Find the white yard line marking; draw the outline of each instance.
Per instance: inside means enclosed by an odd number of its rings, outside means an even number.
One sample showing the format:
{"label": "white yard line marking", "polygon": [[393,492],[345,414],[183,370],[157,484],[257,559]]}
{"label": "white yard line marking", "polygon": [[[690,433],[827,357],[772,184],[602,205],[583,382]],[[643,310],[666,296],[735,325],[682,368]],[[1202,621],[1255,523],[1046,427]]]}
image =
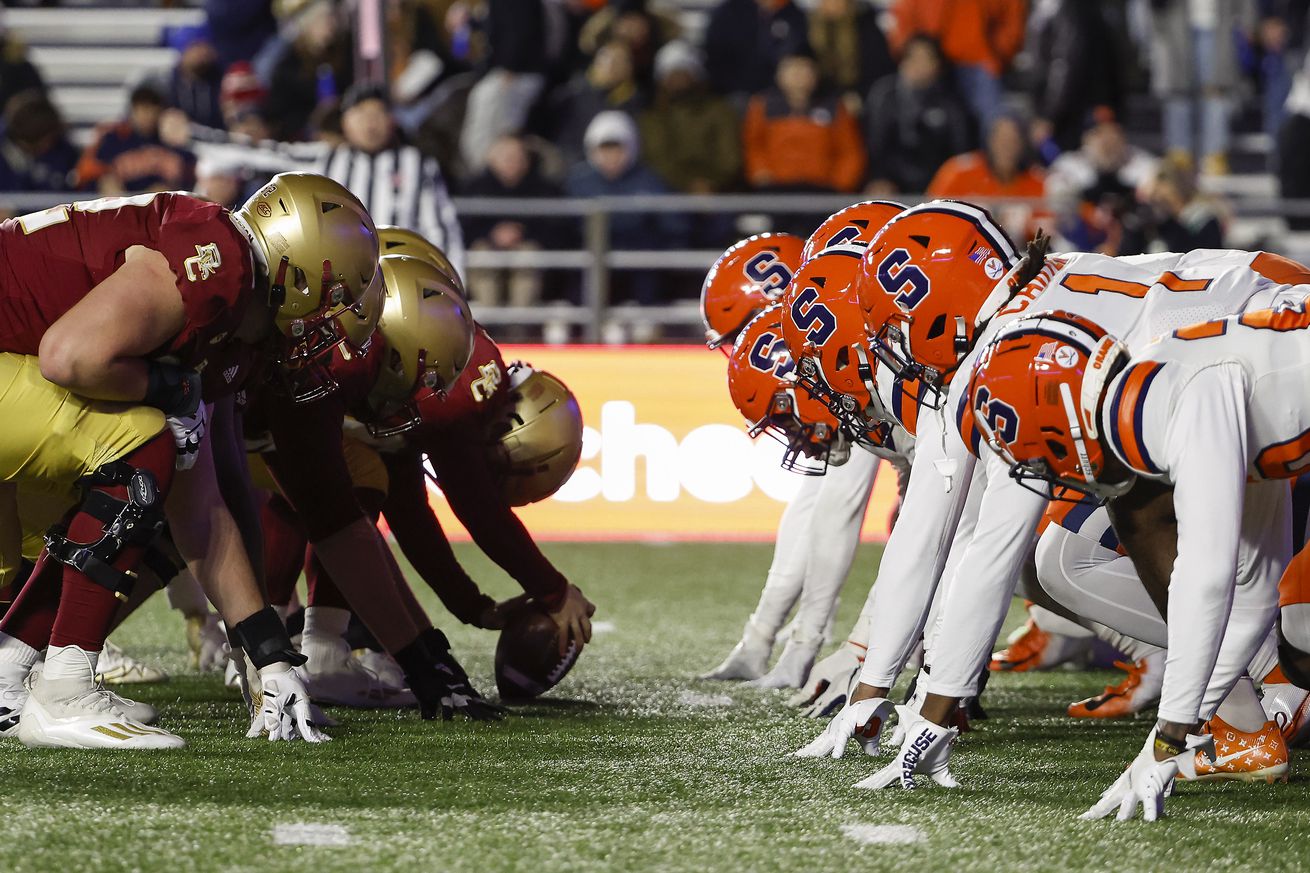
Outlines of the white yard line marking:
{"label": "white yard line marking", "polygon": [[900,845],[922,842],[925,838],[924,833],[917,827],[910,825],[878,825],[862,823],[858,824],[843,824],[840,829],[844,836],[866,845]]}
{"label": "white yard line marking", "polygon": [[332,824],[290,823],[274,825],[272,829],[272,840],[274,845],[346,846],[353,844],[353,837],[344,826]]}

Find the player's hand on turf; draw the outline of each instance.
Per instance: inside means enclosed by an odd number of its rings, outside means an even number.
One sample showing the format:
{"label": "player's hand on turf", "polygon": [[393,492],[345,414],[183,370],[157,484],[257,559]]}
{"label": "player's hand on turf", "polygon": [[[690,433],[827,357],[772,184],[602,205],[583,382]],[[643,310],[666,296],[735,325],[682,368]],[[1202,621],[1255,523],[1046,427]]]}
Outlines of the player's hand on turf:
{"label": "player's hand on turf", "polygon": [[896,706],[897,716],[904,728],[905,738],[893,760],[880,771],[856,784],[857,788],[879,789],[898,784],[903,788],[911,790],[917,787],[916,775],[927,775],[938,785],[949,788],[957,787],[958,783],[948,769],[949,758],[953,743],[959,732],[956,728],[946,728],[926,719],[907,706]]}
{"label": "player's hand on turf", "polygon": [[480,614],[477,623],[478,627],[489,630],[502,630],[506,625],[511,615],[527,606],[531,601],[531,596],[527,594],[522,594],[515,597],[495,603]]}
{"label": "player's hand on turf", "polygon": [[861,666],[861,650],[848,642],[817,663],[811,671],[807,686],[789,699],[789,704],[803,708],[802,714],[807,717],[816,718],[830,717],[844,706]]}
{"label": "player's hand on turf", "polygon": [[1214,759],[1213,739],[1209,736],[1188,735],[1183,753],[1158,761],[1154,749],[1157,732],[1152,729],[1141,751],[1129,766],[1092,807],[1079,817],[1084,820],[1098,820],[1116,812],[1117,821],[1127,821],[1134,818],[1140,805],[1143,821],[1152,822],[1163,817],[1164,799],[1171,794],[1173,780],[1181,771],[1195,778],[1195,754],[1198,748]]}
{"label": "player's hand on turf", "polygon": [[251,738],[267,736],[270,741],[293,741],[298,739],[313,743],[325,742],[331,739],[315,721],[313,708],[302,678],[291,666],[280,662],[262,668],[259,672],[260,684],[259,707],[252,720],[247,736]]}
{"label": "player's hand on turf", "polygon": [[188,470],[194,466],[207,429],[207,418],[206,407],[202,402],[193,414],[184,416],[168,417],[166,422],[173,436],[177,450],[175,465],[177,470]]}
{"label": "player's hand on turf", "polygon": [[837,759],[843,756],[850,740],[855,738],[866,755],[877,755],[879,750],[879,737],[883,724],[892,711],[894,705],[885,698],[871,698],[844,706],[831,721],[818,738],[794,753],[798,757],[812,758],[830,756]]}
{"label": "player's hand on turf", "polygon": [[563,604],[556,610],[548,613],[561,629],[559,640],[559,653],[562,658],[567,653],[570,640],[575,641],[579,647],[591,641],[591,619],[596,607],[590,602],[576,585],[569,584]]}

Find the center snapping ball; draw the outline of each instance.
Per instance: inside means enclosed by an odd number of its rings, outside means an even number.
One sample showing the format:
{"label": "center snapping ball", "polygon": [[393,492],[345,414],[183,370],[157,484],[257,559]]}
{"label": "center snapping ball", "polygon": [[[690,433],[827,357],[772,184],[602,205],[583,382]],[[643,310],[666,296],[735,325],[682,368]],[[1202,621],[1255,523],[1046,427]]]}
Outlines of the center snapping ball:
{"label": "center snapping ball", "polygon": [[555,686],[568,674],[581,653],[582,645],[575,641],[569,641],[564,657],[559,655],[559,635],[564,633],[540,606],[529,606],[512,614],[500,635],[495,654],[495,679],[501,698],[508,700],[525,700],[537,697]]}

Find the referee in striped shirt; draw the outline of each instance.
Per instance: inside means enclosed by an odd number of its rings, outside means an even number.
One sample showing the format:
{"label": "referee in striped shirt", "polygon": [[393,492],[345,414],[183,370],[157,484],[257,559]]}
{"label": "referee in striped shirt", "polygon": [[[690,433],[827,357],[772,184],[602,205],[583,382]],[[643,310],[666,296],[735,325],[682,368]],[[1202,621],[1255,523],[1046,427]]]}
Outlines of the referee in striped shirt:
{"label": "referee in striped shirt", "polygon": [[223,132],[192,127],[193,147],[197,154],[223,164],[272,173],[296,170],[322,173],[341,183],[360,199],[377,225],[393,225],[417,231],[445,252],[462,277],[465,270],[465,252],[461,228],[436,158],[424,156],[416,147],[399,142],[385,86],[377,84],[357,84],[347,91],[342,101],[342,129],[346,143],[336,145],[320,142],[294,143],[244,142]]}

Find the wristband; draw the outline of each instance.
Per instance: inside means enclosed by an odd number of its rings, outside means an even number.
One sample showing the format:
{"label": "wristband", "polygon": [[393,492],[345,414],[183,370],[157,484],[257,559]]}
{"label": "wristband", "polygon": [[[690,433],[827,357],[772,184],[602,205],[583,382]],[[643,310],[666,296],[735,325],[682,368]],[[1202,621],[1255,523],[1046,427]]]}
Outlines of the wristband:
{"label": "wristband", "polygon": [[1157,757],[1162,755],[1169,758],[1176,757],[1182,754],[1185,750],[1184,745],[1178,741],[1167,738],[1162,735],[1157,731],[1153,745],[1154,752],[1156,753]]}
{"label": "wristband", "polygon": [[246,654],[252,664],[259,669],[280,661],[295,666],[303,665],[307,659],[295,651],[286,628],[272,606],[268,606],[235,625],[230,636]]}
{"label": "wristband", "polygon": [[201,381],[199,374],[176,365],[154,361],[146,361],[148,385],[141,403],[161,410],[167,417],[181,417],[193,415],[200,405]]}

